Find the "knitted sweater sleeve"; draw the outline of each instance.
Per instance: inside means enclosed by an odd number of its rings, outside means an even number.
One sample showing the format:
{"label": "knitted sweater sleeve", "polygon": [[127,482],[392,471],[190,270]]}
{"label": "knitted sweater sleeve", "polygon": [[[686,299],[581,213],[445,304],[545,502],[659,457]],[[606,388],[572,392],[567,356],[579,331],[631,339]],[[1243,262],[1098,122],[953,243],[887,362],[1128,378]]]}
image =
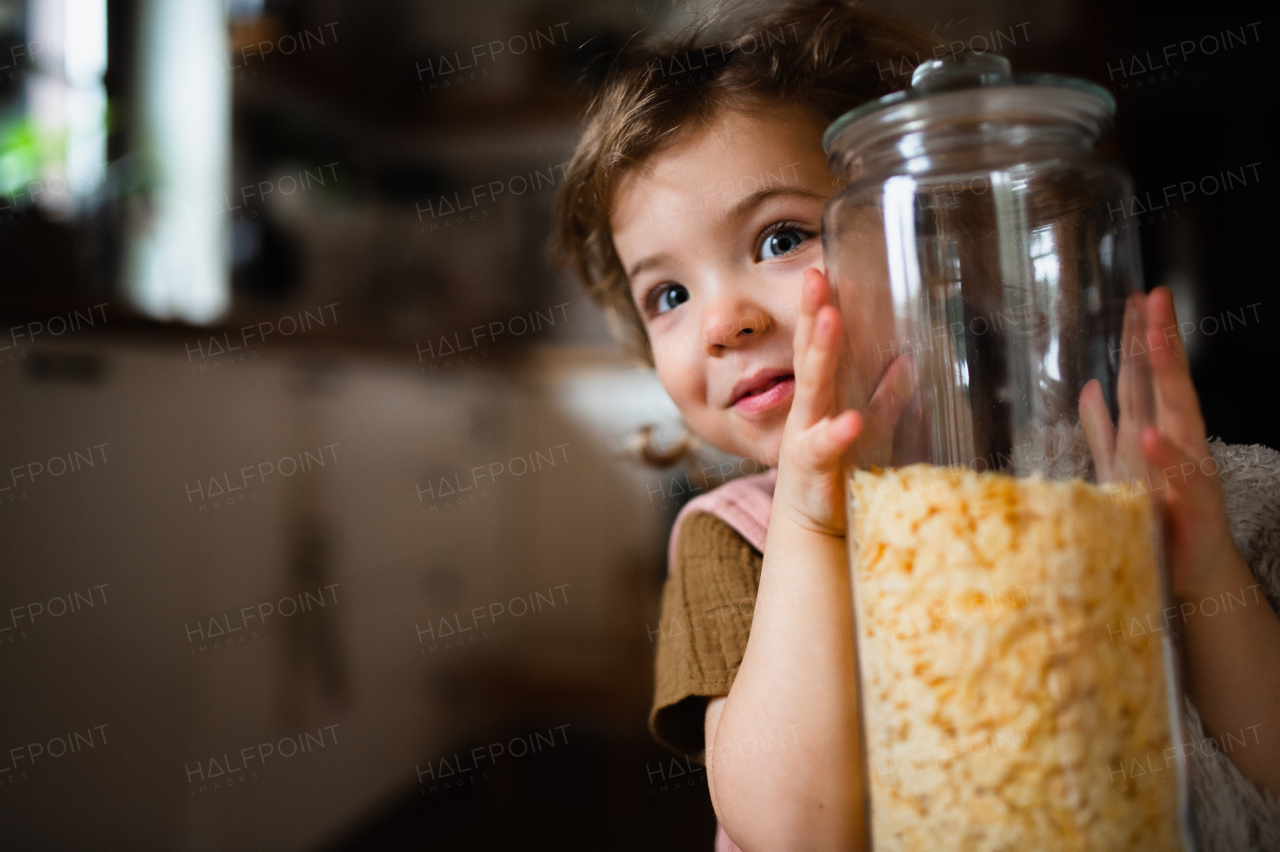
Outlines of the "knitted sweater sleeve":
{"label": "knitted sweater sleeve", "polygon": [[[1185,703],[1188,715],[1190,742],[1195,747],[1189,761],[1192,800],[1201,852],[1230,852],[1280,850],[1280,802],[1262,794],[1240,774],[1230,760],[1228,751],[1248,746],[1248,737],[1242,747],[1238,738],[1225,737],[1226,743],[1207,737],[1197,711],[1188,699]],[[1233,537],[1258,582],[1262,594],[1275,611],[1280,612],[1280,453],[1262,446],[1228,445],[1216,440],[1210,446],[1221,477]]]}
{"label": "knitted sweater sleeve", "polygon": [[664,586],[659,628],[655,635],[655,695],[649,718],[650,730],[656,739],[674,751],[699,759],[704,747],[704,718],[707,699],[727,694],[744,656],[761,572],[762,556],[746,540],[721,519],[709,513],[694,513],[684,521],[679,532],[676,563]]}

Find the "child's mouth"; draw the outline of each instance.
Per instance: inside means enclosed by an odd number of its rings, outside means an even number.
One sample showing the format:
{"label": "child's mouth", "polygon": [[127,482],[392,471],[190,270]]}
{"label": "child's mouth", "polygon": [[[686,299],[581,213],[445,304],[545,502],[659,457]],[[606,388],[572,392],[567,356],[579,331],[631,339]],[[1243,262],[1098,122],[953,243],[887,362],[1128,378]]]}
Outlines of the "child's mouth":
{"label": "child's mouth", "polygon": [[773,408],[790,399],[793,394],[795,382],[793,373],[772,377],[758,388],[750,390],[742,396],[734,403],[733,408],[741,413],[750,414],[760,413]]}

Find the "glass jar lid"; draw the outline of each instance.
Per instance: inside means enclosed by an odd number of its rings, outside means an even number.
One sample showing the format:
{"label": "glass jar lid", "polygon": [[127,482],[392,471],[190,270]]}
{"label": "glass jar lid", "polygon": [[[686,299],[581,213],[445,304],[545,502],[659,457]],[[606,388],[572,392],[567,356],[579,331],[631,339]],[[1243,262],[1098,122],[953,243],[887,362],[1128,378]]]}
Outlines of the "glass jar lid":
{"label": "glass jar lid", "polygon": [[918,65],[913,74],[910,87],[857,107],[836,119],[823,134],[823,145],[833,167],[844,165],[852,154],[893,137],[941,128],[958,123],[997,123],[1009,125],[1074,125],[1096,146],[1111,130],[1116,101],[1102,86],[1077,78],[1048,74],[1013,74],[1008,59],[995,53],[984,53],[929,60]]}

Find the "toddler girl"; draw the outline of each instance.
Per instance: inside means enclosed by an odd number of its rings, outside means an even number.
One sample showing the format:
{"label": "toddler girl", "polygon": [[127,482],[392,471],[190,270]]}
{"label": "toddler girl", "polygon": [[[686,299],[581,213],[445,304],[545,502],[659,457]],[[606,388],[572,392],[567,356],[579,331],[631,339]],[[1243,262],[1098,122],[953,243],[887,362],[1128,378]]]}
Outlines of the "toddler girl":
{"label": "toddler girl", "polygon": [[[932,57],[933,41],[903,23],[837,0],[809,0],[739,23],[733,35],[720,40],[707,28],[662,47],[632,47],[619,59],[589,107],[585,132],[567,173],[556,216],[557,243],[623,338],[649,361],[689,427],[707,443],[775,469],[720,488],[686,506],[675,528],[656,659],[656,696],[649,724],[655,737],[679,752],[703,756],[720,829],[716,849],[805,850],[864,848],[866,833],[840,459],[853,442],[883,440],[913,392],[908,371],[899,365],[885,371],[865,416],[838,408],[834,377],[843,325],[822,270],[821,213],[837,190],[820,143],[823,130],[836,116],[899,85],[903,60]],[[1214,446],[1229,500],[1250,491],[1252,526],[1229,527],[1220,478],[1200,471],[1168,484],[1170,565],[1179,602],[1263,586],[1261,603],[1212,618],[1191,615],[1185,625],[1188,697],[1210,735],[1247,728],[1256,736],[1248,747],[1202,760],[1195,774],[1204,848],[1280,848],[1280,810],[1268,795],[1280,795],[1280,623],[1272,606],[1280,597],[1280,454],[1237,448]],[[1142,450],[1156,470],[1211,456],[1180,341],[1169,292],[1158,289],[1146,298],[1160,417],[1142,438]],[[1081,396],[1091,445],[1105,451],[1112,427],[1093,387]]]}

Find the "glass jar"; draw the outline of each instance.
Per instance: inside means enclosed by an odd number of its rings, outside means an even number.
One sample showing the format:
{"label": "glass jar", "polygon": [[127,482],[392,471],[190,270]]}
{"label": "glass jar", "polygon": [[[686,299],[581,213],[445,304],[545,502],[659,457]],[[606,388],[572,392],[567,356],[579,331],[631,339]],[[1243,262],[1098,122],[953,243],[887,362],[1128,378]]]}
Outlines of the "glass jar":
{"label": "glass jar", "polygon": [[1137,443],[1141,428],[1154,420],[1154,403],[1136,239],[1123,212],[1133,190],[1126,172],[1094,151],[1111,126],[1115,101],[1099,86],[1065,77],[1012,75],[1006,59],[987,53],[927,62],[916,69],[911,88],[858,108],[832,124],[824,138],[832,169],[849,184],[828,204],[822,224],[826,265],[845,324],[848,347],[840,381],[867,424],[848,461],[849,546],[872,839],[875,850],[1191,850],[1183,722],[1172,627],[1162,619],[1171,600],[1158,539],[1160,508]]}

